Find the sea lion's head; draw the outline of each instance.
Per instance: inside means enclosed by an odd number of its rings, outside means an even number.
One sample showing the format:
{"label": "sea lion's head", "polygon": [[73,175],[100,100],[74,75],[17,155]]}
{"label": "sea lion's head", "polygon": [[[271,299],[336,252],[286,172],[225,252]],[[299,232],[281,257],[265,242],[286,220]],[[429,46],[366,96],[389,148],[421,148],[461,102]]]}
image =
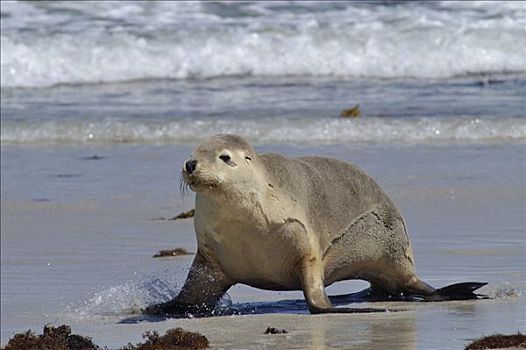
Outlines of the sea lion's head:
{"label": "sea lion's head", "polygon": [[194,151],[191,158],[184,163],[182,174],[185,182],[194,192],[215,193],[221,193],[233,188],[240,190],[250,183],[254,183],[253,174],[251,167],[256,155],[252,147],[240,136],[229,134],[220,134],[212,137],[200,144]]}

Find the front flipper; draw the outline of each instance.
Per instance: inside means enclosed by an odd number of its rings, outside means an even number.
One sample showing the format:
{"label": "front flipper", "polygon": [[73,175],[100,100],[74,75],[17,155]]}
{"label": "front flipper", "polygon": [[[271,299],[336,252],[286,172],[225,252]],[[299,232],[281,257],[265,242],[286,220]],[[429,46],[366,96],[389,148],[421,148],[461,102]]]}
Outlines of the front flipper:
{"label": "front flipper", "polygon": [[199,316],[206,316],[211,314],[219,300],[232,285],[233,283],[220,269],[211,264],[198,252],[193,262],[186,280],[178,296],[168,302],[152,305],[143,310],[143,313],[153,315],[163,315],[180,317]]}
{"label": "front flipper", "polygon": [[301,267],[300,275],[303,291],[309,310],[312,314],[329,313],[360,313],[383,312],[391,312],[387,309],[371,308],[335,308],[331,303],[325,292],[322,276],[322,269],[320,259],[316,257],[306,258]]}

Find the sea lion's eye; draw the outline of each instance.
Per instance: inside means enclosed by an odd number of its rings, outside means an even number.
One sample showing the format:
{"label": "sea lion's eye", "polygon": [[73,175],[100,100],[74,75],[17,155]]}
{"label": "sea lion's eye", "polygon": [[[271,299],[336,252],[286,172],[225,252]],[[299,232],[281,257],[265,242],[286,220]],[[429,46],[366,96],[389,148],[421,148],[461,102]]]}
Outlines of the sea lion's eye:
{"label": "sea lion's eye", "polygon": [[229,155],[224,154],[222,155],[221,155],[218,157],[226,163],[230,162],[231,158]]}
{"label": "sea lion's eye", "polygon": [[247,156],[245,158],[247,161],[251,161],[253,159],[251,157]]}

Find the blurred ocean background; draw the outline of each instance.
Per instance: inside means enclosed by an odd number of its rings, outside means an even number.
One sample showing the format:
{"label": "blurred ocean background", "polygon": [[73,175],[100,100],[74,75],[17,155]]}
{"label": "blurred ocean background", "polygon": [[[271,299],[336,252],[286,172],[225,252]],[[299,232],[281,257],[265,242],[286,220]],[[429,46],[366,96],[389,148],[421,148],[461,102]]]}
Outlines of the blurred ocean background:
{"label": "blurred ocean background", "polygon": [[[495,333],[526,333],[526,1],[199,2],[139,1],[1,1],[1,189],[1,343],[29,328],[39,331],[44,324],[70,323],[74,332],[93,337],[99,345],[116,347],[140,340],[143,331],[181,326],[210,336],[213,346],[226,348],[371,349],[460,349],[472,338]],[[192,193],[182,199],[178,190],[179,172],[195,145],[215,133],[235,133],[245,136],[259,152],[273,151],[287,155],[325,155],[353,162],[372,175],[402,209],[409,229],[419,277],[436,287],[469,280],[490,282],[482,292],[495,298],[487,302],[404,304],[406,311],[389,315],[311,317],[275,307],[278,314],[171,321],[125,325],[116,323],[147,305],[174,297],[194,256],[161,260],[150,257],[159,250],[180,247],[196,252],[192,220],[171,222],[153,219],[172,217],[193,207]],[[232,303],[269,302],[302,297],[301,292],[267,292],[237,285],[228,292]],[[329,287],[329,294],[341,294],[367,286],[362,282],[345,282]],[[286,337],[257,336],[269,325],[291,331]],[[359,104],[362,117],[342,119],[339,112]]]}

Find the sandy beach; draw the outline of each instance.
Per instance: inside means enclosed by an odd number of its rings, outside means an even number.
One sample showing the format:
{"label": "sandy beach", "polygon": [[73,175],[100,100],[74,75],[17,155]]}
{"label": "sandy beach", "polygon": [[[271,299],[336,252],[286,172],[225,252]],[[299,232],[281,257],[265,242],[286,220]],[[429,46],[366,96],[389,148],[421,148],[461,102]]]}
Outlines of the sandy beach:
{"label": "sandy beach", "polygon": [[[95,343],[112,348],[140,341],[143,331],[155,329],[161,332],[174,327],[200,332],[208,337],[213,348],[243,349],[276,348],[343,348],[382,349],[386,347],[405,349],[457,349],[483,335],[525,331],[524,291],[525,287],[524,198],[524,145],[405,146],[351,145],[316,146],[317,153],[342,158],[360,165],[376,178],[404,212],[412,239],[418,274],[435,287],[462,281],[486,281],[490,284],[480,291],[491,296],[491,300],[433,303],[375,303],[355,306],[384,306],[405,311],[386,314],[349,315],[309,315],[307,309],[288,309],[276,301],[302,298],[301,292],[269,292],[238,285],[228,292],[233,306],[247,303],[252,306],[265,305],[264,314],[124,323],[119,322],[135,316],[138,308],[173,297],[185,278],[192,256],[158,259],[151,258],[158,250],[181,247],[195,253],[196,246],[191,219],[170,222],[151,219],[172,217],[192,206],[193,195],[181,198],[178,188],[178,169],[193,146],[142,146],[53,148],[2,147],[2,344],[17,332],[30,328],[38,331],[45,324],[70,324],[74,332],[92,337]],[[279,152],[290,155],[312,154],[312,146],[260,145],[257,150]],[[329,287],[329,295],[359,290],[368,284],[361,282],[341,282]],[[287,334],[263,335],[268,326],[288,330]],[[101,159],[89,160],[96,153]]]}

